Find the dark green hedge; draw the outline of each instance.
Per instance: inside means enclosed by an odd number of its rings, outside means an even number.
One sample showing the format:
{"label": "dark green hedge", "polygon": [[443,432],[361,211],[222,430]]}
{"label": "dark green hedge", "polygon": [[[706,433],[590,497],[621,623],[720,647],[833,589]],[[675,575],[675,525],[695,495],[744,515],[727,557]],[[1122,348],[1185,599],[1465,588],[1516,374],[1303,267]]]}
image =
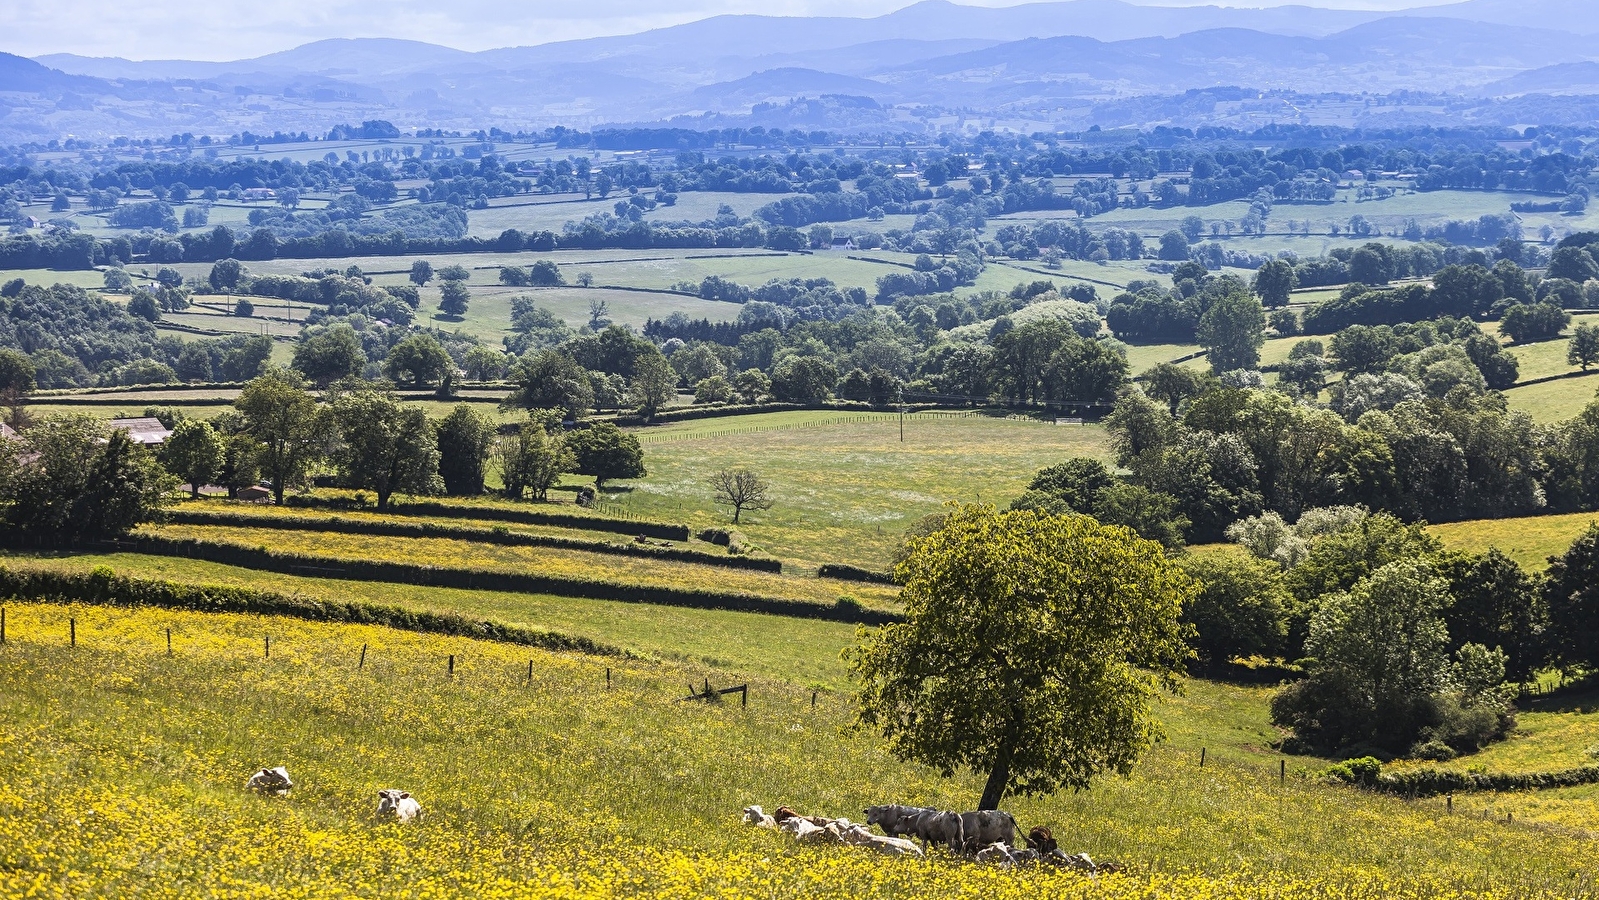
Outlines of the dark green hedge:
{"label": "dark green hedge", "polygon": [[857,608],[723,591],[622,584],[605,580],[528,573],[448,568],[397,562],[339,559],[322,556],[275,551],[221,542],[175,539],[146,535],[132,535],[119,539],[91,543],[93,549],[190,558],[289,575],[407,584],[422,586],[542,594],[693,608],[744,611],[872,625],[900,620],[896,614]]}
{"label": "dark green hedge", "polygon": [[897,583],[892,574],[863,568],[850,565],[829,563],[821,565],[818,571],[818,577],[869,583],[893,585]]}
{"label": "dark green hedge", "polygon": [[1426,797],[1446,794],[1485,791],[1496,792],[1561,788],[1599,783],[1599,764],[1551,772],[1513,773],[1476,773],[1430,769],[1420,769],[1380,774],[1371,786],[1382,792],[1415,797]]}
{"label": "dark green hedge", "polygon": [[247,527],[395,537],[456,539],[511,546],[533,546],[632,556],[769,572],[782,572],[780,560],[714,554],[687,548],[665,547],[636,543],[617,543],[514,532],[501,529],[431,523],[409,523],[298,516],[259,516],[227,511],[179,509],[168,512],[166,519],[172,523],[207,526]]}
{"label": "dark green hedge", "polygon": [[[428,501],[392,502],[387,514],[410,516],[467,518],[490,521],[499,521],[597,531],[686,542],[690,536],[688,525],[627,520],[596,515],[587,515]],[[350,509],[351,503],[333,498],[310,496],[287,496],[285,506],[319,509]]]}
{"label": "dark green hedge", "polygon": [[236,587],[187,585],[163,580],[118,576],[103,568],[87,573],[37,569],[14,569],[0,565],[0,596],[35,602],[62,602],[131,607],[150,607],[205,612],[275,615],[323,622],[379,625],[408,631],[458,636],[557,650],[616,656],[629,656],[624,650],[585,638],[473,619],[454,613],[429,612],[367,603],[323,600]]}

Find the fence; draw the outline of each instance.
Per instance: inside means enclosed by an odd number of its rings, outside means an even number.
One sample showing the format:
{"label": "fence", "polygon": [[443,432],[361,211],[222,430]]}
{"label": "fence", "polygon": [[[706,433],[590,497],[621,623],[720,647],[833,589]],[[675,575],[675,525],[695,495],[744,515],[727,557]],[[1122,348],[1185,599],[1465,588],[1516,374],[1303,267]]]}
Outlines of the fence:
{"label": "fence", "polygon": [[[798,430],[841,425],[866,424],[893,424],[899,422],[901,414],[893,412],[849,414],[802,422],[747,426],[706,432],[700,431],[637,436],[641,445],[679,442],[757,433]],[[954,411],[923,411],[903,414],[907,421],[924,421],[932,419],[968,419],[977,417],[979,413],[969,410]]]}

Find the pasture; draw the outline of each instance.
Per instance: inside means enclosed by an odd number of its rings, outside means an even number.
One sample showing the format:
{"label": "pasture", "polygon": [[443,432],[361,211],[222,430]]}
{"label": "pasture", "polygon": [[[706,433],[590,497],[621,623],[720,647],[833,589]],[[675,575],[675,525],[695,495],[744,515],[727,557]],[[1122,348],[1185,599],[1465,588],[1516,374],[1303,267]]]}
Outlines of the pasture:
{"label": "pasture", "polygon": [[[1099,881],[1048,871],[1012,873],[945,860],[895,862],[838,847],[801,848],[786,836],[739,826],[738,809],[751,802],[847,815],[887,798],[963,808],[979,786],[967,775],[948,780],[889,757],[864,733],[840,733],[849,709],[832,696],[810,709],[808,690],[781,680],[753,680],[749,708],[676,702],[703,668],[555,654],[465,639],[238,615],[12,604],[0,678],[0,769],[6,776],[0,798],[0,892],[47,897],[254,896],[267,884],[275,895],[333,897],[740,897],[757,885],[769,897],[880,896],[1291,898],[1585,896],[1594,891],[1585,842],[1563,832],[1446,815],[1438,802],[1404,803],[1291,775],[1279,784],[1273,754],[1245,749],[1214,752],[1201,770],[1191,740],[1251,726],[1231,718],[1235,690],[1191,685],[1192,702],[1164,705],[1172,736],[1123,777],[1103,777],[1089,792],[1009,803],[1023,825],[1051,824],[1063,845],[1128,867]],[[426,817],[412,828],[375,819],[376,789],[408,789],[421,801]],[[286,798],[248,796],[241,785],[253,767],[286,764],[297,784]],[[78,647],[62,640],[68,616],[77,618]],[[164,629],[171,627],[175,652],[165,655]]]}
{"label": "pasture", "polygon": [[901,443],[898,414],[807,411],[772,413],[678,423],[638,430],[650,475],[610,491],[606,506],[642,516],[688,522],[694,529],[727,524],[732,517],[713,504],[708,478],[722,467],[749,466],[771,484],[772,510],[748,514],[737,527],[757,546],[778,557],[808,565],[839,561],[878,569],[886,566],[906,527],[950,501],[1006,503],[1022,492],[1036,469],[1076,456],[1107,457],[1109,450],[1104,430],[1098,426],[1053,426],[1032,420],[923,414],[907,415]]}
{"label": "pasture", "polygon": [[1599,513],[1571,513],[1516,518],[1486,519],[1429,525],[1427,530],[1449,549],[1480,553],[1497,547],[1528,570],[1539,571],[1547,566],[1548,557],[1564,553],[1575,539],[1591,524],[1599,522]]}

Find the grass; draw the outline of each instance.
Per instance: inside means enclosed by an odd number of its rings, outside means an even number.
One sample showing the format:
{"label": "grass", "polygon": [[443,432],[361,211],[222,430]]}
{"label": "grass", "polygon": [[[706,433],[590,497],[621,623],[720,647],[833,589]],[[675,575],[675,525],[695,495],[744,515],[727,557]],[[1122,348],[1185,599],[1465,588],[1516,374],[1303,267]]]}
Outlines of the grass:
{"label": "grass", "polygon": [[1599,513],[1572,513],[1517,518],[1487,519],[1430,525],[1427,529],[1449,549],[1480,553],[1492,548],[1498,548],[1529,570],[1541,570],[1547,566],[1547,557],[1564,553],[1575,539],[1591,524],[1599,522]]}
{"label": "grass", "polygon": [[674,312],[681,312],[693,319],[727,321],[737,318],[741,305],[674,294],[571,287],[539,289],[495,287],[472,287],[468,312],[462,320],[437,316],[437,291],[427,290],[421,321],[445,331],[459,330],[476,336],[493,346],[498,346],[502,337],[510,333],[511,298],[520,295],[532,296],[540,307],[547,309],[574,329],[587,325],[590,319],[590,301],[599,301],[607,304],[607,315],[613,322],[641,330],[649,318],[662,319]]}
{"label": "grass", "polygon": [[[0,894],[50,897],[157,896],[477,897],[934,896],[1120,898],[1567,897],[1593,894],[1589,844],[1560,832],[1441,815],[1441,804],[1412,804],[1294,777],[1278,784],[1274,756],[1252,761],[1228,752],[1211,754],[1203,770],[1178,729],[1125,777],[1102,777],[1089,792],[1007,802],[1023,825],[1050,824],[1065,848],[1123,862],[1129,872],[1092,881],[1066,873],[959,866],[941,859],[899,863],[837,848],[799,848],[784,836],[738,826],[738,809],[750,802],[856,816],[866,804],[892,799],[965,809],[979,790],[971,775],[948,780],[890,757],[865,733],[840,733],[848,708],[831,696],[812,711],[807,690],[786,681],[754,680],[749,708],[676,703],[702,669],[565,656],[461,639],[236,615],[12,605],[0,697]],[[407,828],[373,819],[376,788],[411,790],[427,812],[422,824]],[[255,797],[240,788],[253,767],[287,764],[297,784],[288,798]],[[1198,728],[1228,729],[1229,698],[1166,713],[1210,722]],[[79,647],[69,650],[62,639],[68,615],[77,618]],[[261,637],[273,636],[273,658],[261,658]],[[161,635],[171,627],[175,653],[167,657]],[[370,648],[365,669],[355,669],[360,646]],[[457,660],[456,678],[444,674],[449,654]],[[604,690],[604,666],[612,666],[613,690]]]}
{"label": "grass", "polygon": [[141,527],[140,532],[175,539],[197,539],[248,547],[277,547],[332,560],[414,563],[421,561],[442,568],[537,574],[557,577],[602,580],[620,584],[728,591],[826,604],[835,602],[841,593],[850,593],[870,608],[895,608],[896,589],[884,585],[848,584],[818,578],[711,567],[699,564],[541,547],[506,546],[443,538],[404,538],[212,525],[198,526],[175,524]]}
{"label": "grass", "polygon": [[782,559],[803,563],[844,562],[871,567],[886,566],[906,527],[950,501],[1005,503],[1020,493],[1036,469],[1080,455],[1104,458],[1109,454],[1105,431],[1099,426],[1050,426],[1027,420],[906,416],[905,441],[900,443],[899,416],[889,413],[849,416],[862,421],[838,422],[840,416],[826,411],[759,414],[722,420],[701,420],[639,430],[650,476],[622,486],[610,505],[649,518],[685,521],[695,529],[728,524],[730,517],[713,504],[707,479],[721,467],[749,466],[771,485],[772,510],[748,514],[738,527],[757,546]]}
{"label": "grass", "polygon": [[1504,392],[1511,408],[1528,412],[1537,423],[1551,424],[1569,419],[1577,415],[1599,395],[1599,370],[1586,375],[1519,387],[1514,387]]}

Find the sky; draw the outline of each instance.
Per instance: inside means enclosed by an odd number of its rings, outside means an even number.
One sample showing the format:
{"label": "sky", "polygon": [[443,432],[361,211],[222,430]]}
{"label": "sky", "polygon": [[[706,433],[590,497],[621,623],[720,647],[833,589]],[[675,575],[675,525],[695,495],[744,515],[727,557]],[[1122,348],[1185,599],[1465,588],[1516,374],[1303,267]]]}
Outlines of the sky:
{"label": "sky", "polygon": [[[534,0],[451,0],[445,4],[432,0],[281,0],[264,4],[254,0],[3,0],[0,4],[0,50],[30,57],[54,53],[146,59],[231,60],[249,58],[328,38],[386,37],[419,40],[471,51],[634,32],[730,13],[811,16],[875,16],[909,5],[905,0]],[[1428,5],[1444,0],[1297,0],[1305,5],[1331,8],[1388,10]],[[1261,7],[1283,5],[1294,0],[1162,0],[1144,5]],[[1008,0],[957,0],[968,5],[1009,6]]]}

